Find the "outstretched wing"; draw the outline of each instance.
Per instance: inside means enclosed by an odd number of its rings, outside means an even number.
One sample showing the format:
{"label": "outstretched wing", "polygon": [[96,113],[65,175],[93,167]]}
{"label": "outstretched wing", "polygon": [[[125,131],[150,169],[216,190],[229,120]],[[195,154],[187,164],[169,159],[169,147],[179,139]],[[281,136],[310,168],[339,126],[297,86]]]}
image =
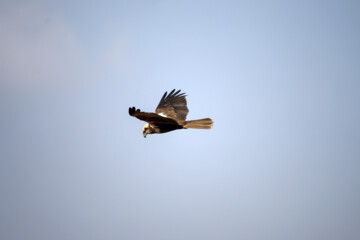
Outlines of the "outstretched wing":
{"label": "outstretched wing", "polygon": [[152,124],[158,125],[159,124],[163,124],[178,125],[178,122],[173,119],[161,116],[155,113],[153,113],[141,112],[141,110],[134,107],[130,108],[129,107],[129,112],[130,116],[132,116],[138,118],[138,119],[149,123]]}
{"label": "outstretched wing", "polygon": [[156,113],[165,117],[173,119],[177,121],[184,121],[189,111],[187,107],[187,102],[185,97],[186,97],[185,93],[180,93],[181,90],[178,90],[176,93],[174,88],[167,96],[167,92],[165,92],[165,93],[161,99],[159,104],[156,109]]}

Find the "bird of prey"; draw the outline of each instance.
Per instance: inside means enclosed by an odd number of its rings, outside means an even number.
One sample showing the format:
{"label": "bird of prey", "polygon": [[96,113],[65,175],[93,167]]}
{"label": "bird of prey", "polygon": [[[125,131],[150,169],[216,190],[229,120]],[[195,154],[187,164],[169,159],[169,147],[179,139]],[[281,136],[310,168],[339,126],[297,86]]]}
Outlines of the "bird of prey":
{"label": "bird of prey", "polygon": [[160,101],[155,111],[155,113],[143,112],[139,109],[132,107],[129,108],[129,115],[135,117],[143,121],[147,122],[142,131],[145,138],[147,134],[164,133],[179,129],[186,129],[190,128],[197,129],[211,129],[213,125],[213,122],[211,118],[207,118],[196,120],[186,121],[186,118],[189,111],[187,105],[186,97],[185,93],[180,93],[181,90],[176,91],[176,93],[174,88],[168,95],[166,91]]}

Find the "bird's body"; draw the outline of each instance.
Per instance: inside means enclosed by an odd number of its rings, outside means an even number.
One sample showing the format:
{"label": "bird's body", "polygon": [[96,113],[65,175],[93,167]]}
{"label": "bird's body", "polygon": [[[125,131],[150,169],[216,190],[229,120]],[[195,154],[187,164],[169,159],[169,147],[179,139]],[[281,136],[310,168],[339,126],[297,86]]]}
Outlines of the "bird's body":
{"label": "bird's body", "polygon": [[136,109],[135,107],[129,108],[129,114],[139,119],[147,122],[143,129],[143,134],[145,138],[147,134],[164,133],[175,130],[180,129],[194,128],[199,129],[211,129],[213,125],[212,119],[208,118],[190,121],[186,121],[186,117],[189,111],[187,107],[186,96],[184,93],[180,93],[179,89],[176,93],[174,88],[167,96],[167,91],[163,96],[160,101],[156,109],[155,113],[140,112],[140,109]]}

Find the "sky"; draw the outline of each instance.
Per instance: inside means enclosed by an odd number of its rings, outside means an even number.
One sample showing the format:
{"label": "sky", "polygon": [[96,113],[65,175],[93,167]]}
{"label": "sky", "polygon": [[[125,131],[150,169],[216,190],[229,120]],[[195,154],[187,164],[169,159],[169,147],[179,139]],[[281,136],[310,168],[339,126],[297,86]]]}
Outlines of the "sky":
{"label": "sky", "polygon": [[[0,239],[23,240],[64,239],[183,240],[257,240],[306,239],[349,240],[360,239],[360,53],[360,5],[358,1],[215,1],[124,1],[36,1],[2,0],[0,7]],[[128,108],[134,106],[148,112],[154,111],[163,93],[175,88],[187,93],[189,120],[210,117],[214,120],[213,130],[179,130],[164,134],[141,136],[144,123],[128,115]]]}

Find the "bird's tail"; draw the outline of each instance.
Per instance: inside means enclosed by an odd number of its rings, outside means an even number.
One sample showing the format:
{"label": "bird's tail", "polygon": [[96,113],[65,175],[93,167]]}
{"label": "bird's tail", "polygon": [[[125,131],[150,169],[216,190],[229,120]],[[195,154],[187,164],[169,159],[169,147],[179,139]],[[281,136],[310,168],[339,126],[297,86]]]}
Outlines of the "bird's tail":
{"label": "bird's tail", "polygon": [[202,119],[189,121],[185,121],[183,125],[184,128],[203,129],[211,129],[213,125],[213,120],[210,118],[206,118]]}

